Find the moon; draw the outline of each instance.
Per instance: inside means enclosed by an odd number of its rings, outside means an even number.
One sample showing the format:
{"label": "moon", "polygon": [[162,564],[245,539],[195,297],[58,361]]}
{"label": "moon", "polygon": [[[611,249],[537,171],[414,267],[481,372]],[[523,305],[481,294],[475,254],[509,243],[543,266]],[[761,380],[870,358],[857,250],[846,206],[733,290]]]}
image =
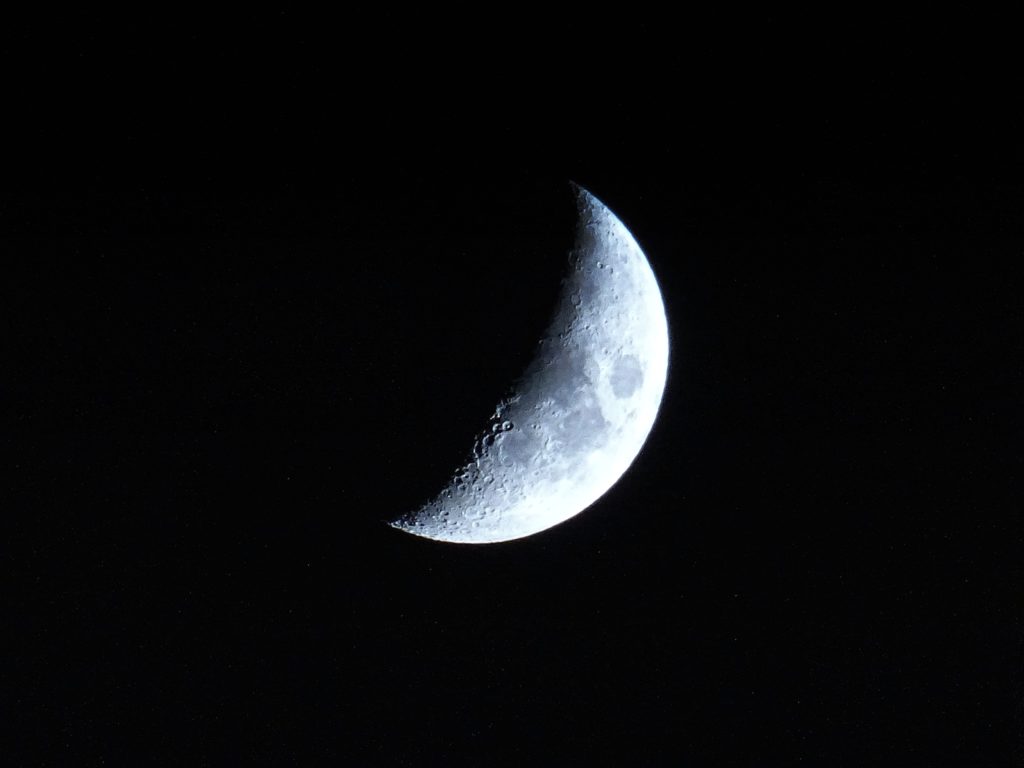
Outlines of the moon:
{"label": "moon", "polygon": [[606,206],[586,190],[575,186],[578,215],[576,237],[551,323],[538,345],[534,359],[496,408],[487,426],[476,436],[470,457],[438,495],[420,508],[389,521],[391,526],[415,535],[447,542],[481,544],[513,540],[539,533],[580,513],[613,486],[635,460],[654,424],[665,388],[669,348],[666,315],[657,280],[643,251],[626,227]]}

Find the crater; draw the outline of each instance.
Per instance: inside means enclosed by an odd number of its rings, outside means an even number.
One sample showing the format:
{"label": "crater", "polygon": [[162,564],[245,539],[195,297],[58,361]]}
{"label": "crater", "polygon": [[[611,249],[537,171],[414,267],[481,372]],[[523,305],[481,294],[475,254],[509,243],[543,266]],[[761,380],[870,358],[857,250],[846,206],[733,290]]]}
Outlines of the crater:
{"label": "crater", "polygon": [[627,398],[632,396],[643,383],[643,372],[638,357],[631,355],[621,356],[615,363],[609,379],[614,394],[618,398]]}

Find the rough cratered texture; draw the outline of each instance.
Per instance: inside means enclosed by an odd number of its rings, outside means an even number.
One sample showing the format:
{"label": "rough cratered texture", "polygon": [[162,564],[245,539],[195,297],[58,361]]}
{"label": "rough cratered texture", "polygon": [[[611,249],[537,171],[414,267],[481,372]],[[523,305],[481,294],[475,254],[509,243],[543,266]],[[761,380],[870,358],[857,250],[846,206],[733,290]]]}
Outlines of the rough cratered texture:
{"label": "rough cratered texture", "polygon": [[555,315],[529,367],[512,389],[513,394],[499,404],[487,428],[477,438],[470,458],[439,496],[419,509],[392,522],[395,527],[425,537],[460,543],[491,543],[524,537],[556,525],[582,511],[610,488],[626,470],[640,450],[654,422],[665,385],[668,349],[667,326],[660,292],[648,262],[633,237],[607,207],[583,189],[576,188],[579,211],[577,237]]}

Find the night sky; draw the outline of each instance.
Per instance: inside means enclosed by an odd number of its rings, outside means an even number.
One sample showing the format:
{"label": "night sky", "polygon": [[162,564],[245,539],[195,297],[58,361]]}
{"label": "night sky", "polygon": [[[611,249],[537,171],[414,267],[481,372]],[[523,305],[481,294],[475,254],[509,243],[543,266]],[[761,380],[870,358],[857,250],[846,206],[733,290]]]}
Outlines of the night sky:
{"label": "night sky", "polygon": [[[950,52],[958,28],[918,30],[938,51],[909,46],[903,28],[880,40],[808,33],[772,17],[743,28],[658,21],[493,24],[417,19],[301,18],[284,13],[227,20],[178,19],[20,32],[5,46],[7,143],[0,189],[0,480],[3,634],[13,640],[0,663],[0,761],[7,765],[281,765],[991,766],[1024,764],[1024,591],[1021,578],[1024,348],[1019,264],[1024,252],[1024,127],[1018,90],[994,84],[995,62],[968,72]],[[465,547],[412,538],[382,524],[436,494],[532,353],[553,307],[575,229],[570,180],[585,186],[620,217],[644,249],[661,284],[670,328],[670,373],[659,419],[631,470],[591,508],[554,529],[513,543]]]}

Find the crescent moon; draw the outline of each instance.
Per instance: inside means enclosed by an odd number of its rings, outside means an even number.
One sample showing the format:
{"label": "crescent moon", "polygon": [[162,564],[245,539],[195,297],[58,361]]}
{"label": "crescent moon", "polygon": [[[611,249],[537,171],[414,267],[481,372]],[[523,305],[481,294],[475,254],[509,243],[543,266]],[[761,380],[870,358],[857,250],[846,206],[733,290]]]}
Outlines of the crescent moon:
{"label": "crescent moon", "polygon": [[422,537],[455,543],[494,543],[526,537],[563,522],[587,508],[617,482],[638,455],[656,419],[666,383],[669,345],[666,316],[659,286],[647,258],[623,223],[589,192],[575,185],[578,213],[576,238],[553,318],[530,365],[511,389],[512,394],[499,403],[487,427],[477,436],[470,457],[439,495],[417,510],[390,521],[391,526]]}

